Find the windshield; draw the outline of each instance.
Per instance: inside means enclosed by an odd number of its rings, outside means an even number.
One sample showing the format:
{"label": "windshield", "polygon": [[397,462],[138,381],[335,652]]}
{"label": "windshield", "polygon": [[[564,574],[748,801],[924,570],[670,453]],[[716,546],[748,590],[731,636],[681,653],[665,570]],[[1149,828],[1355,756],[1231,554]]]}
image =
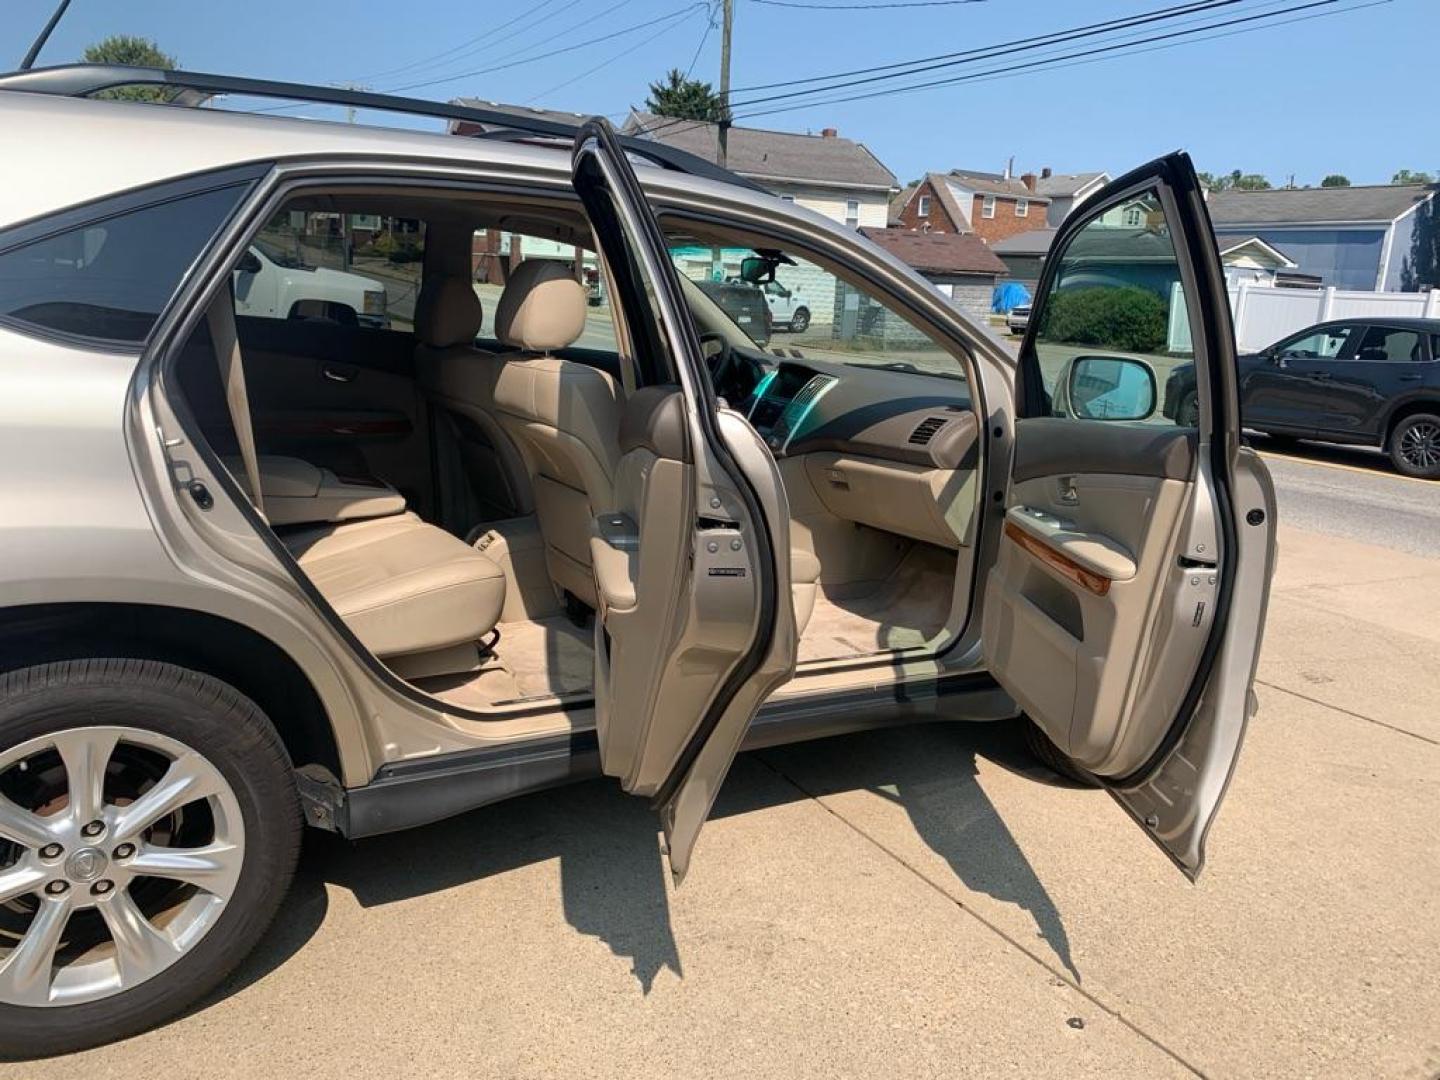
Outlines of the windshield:
{"label": "windshield", "polygon": [[[964,380],[963,367],[950,351],[876,297],[808,259],[774,249],[711,245],[690,236],[672,235],[669,252],[676,269],[698,287],[695,291],[707,297],[724,317],[758,346],[787,357],[803,357],[855,366],[908,372]],[[702,311],[695,312],[702,329],[710,329]]]}
{"label": "windshield", "polygon": [[288,269],[307,269],[305,265],[296,254],[287,251],[273,242],[258,238],[252,244],[267,259],[278,266]]}

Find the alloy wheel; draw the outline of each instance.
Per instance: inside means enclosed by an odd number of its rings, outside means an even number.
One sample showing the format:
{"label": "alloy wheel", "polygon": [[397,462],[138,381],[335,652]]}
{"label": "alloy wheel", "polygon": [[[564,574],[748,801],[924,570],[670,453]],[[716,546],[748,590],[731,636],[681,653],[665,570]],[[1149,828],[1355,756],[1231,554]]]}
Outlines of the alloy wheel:
{"label": "alloy wheel", "polygon": [[150,731],[116,725],[65,729],[29,740],[0,754],[0,1003],[33,1007],[73,1005],[110,997],[151,979],[185,956],[217,922],[239,880],[246,852],[241,807],[227,780],[211,762],[181,741]]}
{"label": "alloy wheel", "polygon": [[1400,432],[1397,449],[1400,456],[1409,467],[1419,473],[1429,473],[1440,467],[1440,423],[1425,418],[1411,422]]}

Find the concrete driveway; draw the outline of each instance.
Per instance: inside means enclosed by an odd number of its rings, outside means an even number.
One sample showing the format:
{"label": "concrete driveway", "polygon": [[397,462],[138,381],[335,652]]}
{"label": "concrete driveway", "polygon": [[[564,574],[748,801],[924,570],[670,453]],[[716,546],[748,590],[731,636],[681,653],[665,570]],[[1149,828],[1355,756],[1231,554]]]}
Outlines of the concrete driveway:
{"label": "concrete driveway", "polygon": [[1440,664],[1440,561],[1287,529],[1258,689],[1262,704],[1210,849],[1210,869],[1190,886],[1102,793],[1072,789],[1035,770],[1006,726],[942,725],[886,731],[747,755],[737,764],[684,887],[669,887],[648,810],[601,781],[496,806],[417,832],[354,845],[315,836],[295,890],[263,949],[204,1007],[157,1032],[68,1059],[4,1067],[3,1077],[534,1076],[796,1077],[1027,1076],[1436,1076],[1440,1069]]}

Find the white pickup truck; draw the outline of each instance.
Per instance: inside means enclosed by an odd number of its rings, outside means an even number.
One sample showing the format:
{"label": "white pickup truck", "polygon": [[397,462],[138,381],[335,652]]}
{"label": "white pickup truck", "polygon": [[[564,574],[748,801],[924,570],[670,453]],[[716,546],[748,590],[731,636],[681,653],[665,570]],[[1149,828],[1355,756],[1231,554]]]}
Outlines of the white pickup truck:
{"label": "white pickup truck", "polygon": [[354,273],[304,265],[298,258],[263,240],[258,240],[248,248],[234,273],[236,314],[265,317],[327,319],[334,322],[385,329],[389,324],[386,308],[386,290],[380,282]]}

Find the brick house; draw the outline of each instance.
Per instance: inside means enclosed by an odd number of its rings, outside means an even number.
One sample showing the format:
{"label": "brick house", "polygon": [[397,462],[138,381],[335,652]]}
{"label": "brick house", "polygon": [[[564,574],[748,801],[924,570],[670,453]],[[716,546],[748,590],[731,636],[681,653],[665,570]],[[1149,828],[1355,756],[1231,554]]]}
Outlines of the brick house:
{"label": "brick house", "polygon": [[891,220],[896,227],[923,232],[972,232],[988,243],[1046,226],[1050,198],[1037,190],[1037,177],[1029,173],[1017,179],[999,174],[952,169],[949,173],[929,173],[892,207]]}

